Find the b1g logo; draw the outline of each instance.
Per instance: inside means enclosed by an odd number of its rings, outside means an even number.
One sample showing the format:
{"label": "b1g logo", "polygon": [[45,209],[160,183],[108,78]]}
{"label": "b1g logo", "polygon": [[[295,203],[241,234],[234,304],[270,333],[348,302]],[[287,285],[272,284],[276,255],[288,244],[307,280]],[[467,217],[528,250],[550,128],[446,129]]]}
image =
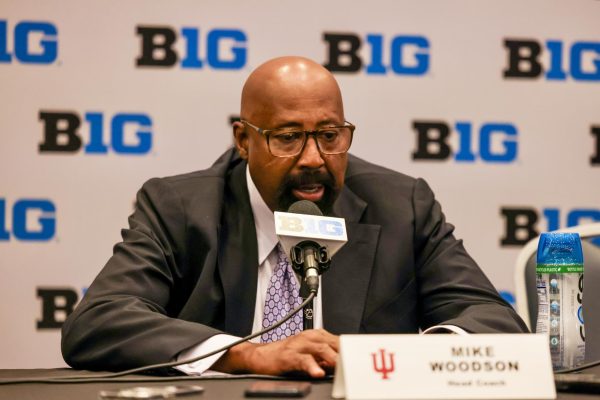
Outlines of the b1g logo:
{"label": "b1g logo", "polygon": [[[328,45],[328,57],[323,66],[332,72],[358,73],[363,68],[367,74],[380,75],[390,73],[400,75],[421,76],[426,74],[429,70],[430,58],[429,50],[431,45],[426,37],[418,35],[400,35],[385,39],[382,34],[369,34],[363,39],[355,33],[340,33],[324,32],[323,39]],[[366,52],[360,52],[362,56],[358,53],[361,48],[368,48]]]}
{"label": "b1g logo", "polygon": [[[583,41],[570,43],[554,40],[549,40],[544,43],[529,39],[506,39],[503,44],[507,51],[507,58],[508,64],[503,72],[505,78],[535,79],[542,76],[547,80],[566,81],[569,75],[576,81],[600,82],[600,42]],[[544,52],[547,52],[547,62],[545,67],[540,59],[546,58]]]}
{"label": "b1g logo", "polygon": [[[54,24],[47,22],[25,21],[20,22],[15,25],[12,37],[12,43],[9,43],[9,29],[7,20],[0,20],[0,63],[11,63],[14,59],[19,62],[25,64],[51,64],[56,60],[58,52],[58,30]],[[8,50],[12,44],[12,55]]]}
{"label": "b1g logo", "polygon": [[[203,37],[199,28],[184,27],[178,32],[170,27],[162,26],[138,26],[136,32],[141,38],[141,54],[136,60],[136,65],[146,67],[173,67],[179,62],[182,68],[200,69],[206,66],[213,69],[238,70],[244,67],[247,61],[247,36],[243,31],[235,29],[216,29],[205,32]],[[176,48],[178,36],[183,45]],[[203,60],[200,55],[201,50],[206,54]]]}
{"label": "b1g logo", "polygon": [[[501,240],[501,246],[506,246],[523,245],[540,234],[539,227],[544,231],[551,231],[566,227],[576,226],[588,222],[600,222],[600,209],[592,208],[578,208],[563,212],[564,218],[564,225],[561,216],[561,210],[557,208],[545,208],[541,210],[537,210],[534,208],[522,208],[502,207],[500,212],[505,222],[505,231],[504,236]],[[539,225],[541,219],[545,219],[546,224]]]}
{"label": "b1g logo", "polygon": [[486,163],[509,163],[515,161],[518,155],[518,131],[515,125],[508,123],[484,123],[477,129],[472,122],[456,122],[453,127],[458,137],[456,148],[454,150],[449,143],[452,138],[452,126],[444,121],[413,121],[413,128],[417,136],[416,148],[412,155],[412,160],[443,161],[452,159],[458,162],[473,163],[479,160]]}
{"label": "b1g logo", "polygon": [[66,319],[73,311],[79,299],[78,293],[73,288],[37,288],[37,297],[41,300],[42,318],[38,320],[36,324],[38,330],[47,329],[60,329]]}
{"label": "b1g logo", "polygon": [[103,113],[93,112],[84,113],[83,118],[89,127],[89,141],[84,145],[79,129],[82,124],[82,119],[77,113],[65,111],[60,112],[50,111],[40,111],[39,118],[43,125],[43,140],[39,145],[39,153],[76,153],[83,147],[84,152],[90,154],[107,154],[110,149],[117,154],[142,155],[146,154],[152,149],[152,120],[148,115],[141,113],[136,114],[118,113],[110,118],[110,122],[109,140],[105,141],[104,134],[105,117]]}
{"label": "b1g logo", "polygon": [[595,154],[591,155],[590,162],[592,166],[600,165],[600,126],[592,126],[591,129],[591,133],[595,140],[595,151],[594,149]]}
{"label": "b1g logo", "polygon": [[278,213],[275,219],[279,222],[278,229],[278,233],[285,233],[313,235],[320,235],[324,237],[343,237],[345,230],[344,224],[339,221],[332,218],[317,217],[301,215],[302,216],[291,216],[284,213]]}
{"label": "b1g logo", "polygon": [[[52,201],[45,199],[20,199],[14,202],[12,208],[12,212],[8,212],[5,198],[0,198],[0,241],[9,241],[11,236],[20,241],[48,241],[54,237],[56,230],[56,216],[55,218],[56,207]],[[12,228],[12,232],[9,231],[9,223]]]}

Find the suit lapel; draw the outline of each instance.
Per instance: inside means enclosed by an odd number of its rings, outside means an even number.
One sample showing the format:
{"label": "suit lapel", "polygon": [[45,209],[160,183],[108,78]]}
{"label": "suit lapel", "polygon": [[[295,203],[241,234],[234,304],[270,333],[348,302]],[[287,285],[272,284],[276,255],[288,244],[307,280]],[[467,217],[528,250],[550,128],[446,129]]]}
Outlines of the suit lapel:
{"label": "suit lapel", "polygon": [[334,214],[345,219],[348,237],[348,242],[333,258],[330,270],[322,276],[323,294],[322,300],[324,328],[335,334],[348,333],[358,333],[365,306],[368,288],[374,261],[380,230],[380,225],[359,224],[359,221],[368,205],[345,186],[334,207]]}
{"label": "suit lapel", "polygon": [[247,188],[245,169],[246,163],[242,162],[233,168],[231,175],[227,178],[223,217],[219,231],[219,251],[218,266],[220,278],[224,289],[225,309],[225,331],[233,335],[244,336],[251,332],[254,314],[258,268],[257,240],[254,221]]}

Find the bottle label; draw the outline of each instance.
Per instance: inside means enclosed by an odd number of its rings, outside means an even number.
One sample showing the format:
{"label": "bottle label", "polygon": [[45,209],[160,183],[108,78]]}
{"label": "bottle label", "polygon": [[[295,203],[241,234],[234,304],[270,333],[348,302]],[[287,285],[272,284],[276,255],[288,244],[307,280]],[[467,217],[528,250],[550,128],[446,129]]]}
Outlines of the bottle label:
{"label": "bottle label", "polygon": [[583,264],[538,264],[536,267],[536,272],[539,274],[555,274],[576,273],[583,273],[584,269]]}
{"label": "bottle label", "polygon": [[[583,273],[570,273],[566,271],[578,268],[583,269],[582,264],[574,265],[538,265],[537,283],[538,301],[538,316],[536,332],[541,333],[548,333],[550,349],[553,366],[555,370],[574,367],[583,363],[585,354],[585,339],[582,306],[583,280]],[[539,273],[551,267],[553,272],[547,273]]]}

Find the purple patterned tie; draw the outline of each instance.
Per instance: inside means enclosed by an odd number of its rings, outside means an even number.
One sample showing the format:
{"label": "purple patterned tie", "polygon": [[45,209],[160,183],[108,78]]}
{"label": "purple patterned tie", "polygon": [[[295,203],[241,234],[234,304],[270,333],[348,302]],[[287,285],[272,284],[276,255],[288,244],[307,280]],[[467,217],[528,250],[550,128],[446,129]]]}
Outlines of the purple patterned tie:
{"label": "purple patterned tie", "polygon": [[[278,261],[270,280],[265,301],[262,324],[263,328],[270,326],[283,318],[296,307],[300,305],[302,301],[299,295],[298,285],[292,268],[280,244],[277,244]],[[294,335],[301,332],[303,323],[301,310],[289,320],[284,323],[280,326],[266,333],[261,336],[261,343],[268,343],[283,339]]]}

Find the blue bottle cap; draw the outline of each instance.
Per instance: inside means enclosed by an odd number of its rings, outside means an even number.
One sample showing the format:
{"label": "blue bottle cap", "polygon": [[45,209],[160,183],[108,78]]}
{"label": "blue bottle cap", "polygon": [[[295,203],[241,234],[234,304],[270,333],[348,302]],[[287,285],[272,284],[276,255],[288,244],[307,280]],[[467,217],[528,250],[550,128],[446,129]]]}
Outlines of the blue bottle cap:
{"label": "blue bottle cap", "polygon": [[537,264],[549,265],[554,264],[583,264],[583,256],[580,238],[578,233],[566,233],[550,232],[541,234],[539,241],[537,253]]}

